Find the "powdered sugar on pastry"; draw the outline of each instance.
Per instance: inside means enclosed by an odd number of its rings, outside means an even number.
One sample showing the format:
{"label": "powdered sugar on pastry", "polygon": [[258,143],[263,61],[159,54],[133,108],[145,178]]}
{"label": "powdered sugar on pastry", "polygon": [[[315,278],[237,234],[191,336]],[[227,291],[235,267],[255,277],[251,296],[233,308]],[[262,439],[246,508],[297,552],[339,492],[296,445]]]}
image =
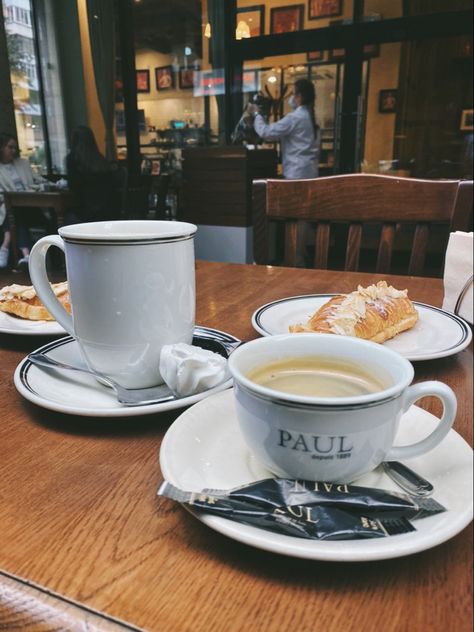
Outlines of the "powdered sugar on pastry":
{"label": "powdered sugar on pastry", "polygon": [[319,309],[309,320],[307,324],[290,325],[289,330],[295,332],[309,331],[353,336],[378,342],[383,342],[401,332],[414,326],[418,318],[418,314],[408,296],[406,290],[398,290],[383,281],[365,288],[360,285],[357,290],[349,294],[336,296],[331,299]]}
{"label": "powdered sugar on pastry", "polygon": [[340,303],[333,306],[327,317],[327,321],[332,331],[336,334],[343,335],[356,336],[355,328],[357,323],[366,316],[367,304],[373,305],[375,309],[379,312],[382,318],[387,315],[386,303],[394,299],[407,297],[407,290],[398,290],[389,285],[384,280],[365,288],[359,285],[357,290],[347,295],[345,299]]}
{"label": "powdered sugar on pastry", "polygon": [[[0,289],[0,311],[28,320],[54,320],[39,299],[33,286],[26,286],[14,284]],[[71,312],[67,282],[60,282],[62,283],[51,284],[52,289],[67,311]]]}
{"label": "powdered sugar on pastry", "polygon": [[[27,300],[33,299],[36,295],[36,292],[33,286],[25,286],[17,284],[12,284],[12,285],[3,287],[0,291],[0,300],[11,300],[15,298]],[[52,288],[57,297],[68,291],[68,281],[60,283],[52,284]]]}
{"label": "powdered sugar on pastry", "polygon": [[355,291],[346,297],[341,303],[332,307],[327,317],[327,321],[332,331],[337,334],[355,336],[355,326],[358,321],[366,315],[366,300]]}

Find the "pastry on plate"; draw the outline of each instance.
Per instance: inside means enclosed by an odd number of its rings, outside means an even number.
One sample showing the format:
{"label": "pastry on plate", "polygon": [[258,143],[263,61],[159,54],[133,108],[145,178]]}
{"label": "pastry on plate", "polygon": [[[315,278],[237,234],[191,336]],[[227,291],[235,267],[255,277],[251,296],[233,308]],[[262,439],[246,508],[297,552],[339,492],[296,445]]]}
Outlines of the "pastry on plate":
{"label": "pastry on plate", "polygon": [[[42,320],[53,321],[54,319],[49,313],[40,300],[33,286],[26,286],[14,284],[0,289],[0,310],[27,320],[37,321]],[[58,299],[69,313],[71,312],[70,300],[67,281],[62,283],[50,284]]]}
{"label": "pastry on plate", "polygon": [[290,325],[289,332],[317,332],[353,336],[379,343],[381,343],[414,326],[418,319],[418,313],[413,304],[407,296],[407,290],[398,290],[382,281],[365,288],[361,286],[352,293],[335,296],[317,310],[314,315],[310,317],[307,323]]}

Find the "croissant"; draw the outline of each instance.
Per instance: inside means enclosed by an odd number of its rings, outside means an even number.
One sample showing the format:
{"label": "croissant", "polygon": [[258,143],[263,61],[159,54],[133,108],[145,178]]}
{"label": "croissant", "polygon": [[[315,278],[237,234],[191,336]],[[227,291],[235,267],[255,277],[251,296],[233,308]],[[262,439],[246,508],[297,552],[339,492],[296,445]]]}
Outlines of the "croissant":
{"label": "croissant", "polygon": [[353,336],[379,343],[381,343],[414,326],[418,319],[418,313],[413,304],[407,296],[407,290],[398,290],[389,285],[385,281],[381,281],[364,289],[361,285],[357,290],[349,294],[335,296],[317,310],[306,324],[296,324],[289,327],[290,332],[309,332],[327,333]]}
{"label": "croissant", "polygon": [[[42,303],[37,295],[33,286],[25,286],[14,284],[0,289],[0,311],[12,314],[21,318],[34,321],[43,320],[51,321],[54,320]],[[58,299],[70,314],[71,308],[67,281],[50,285]]]}

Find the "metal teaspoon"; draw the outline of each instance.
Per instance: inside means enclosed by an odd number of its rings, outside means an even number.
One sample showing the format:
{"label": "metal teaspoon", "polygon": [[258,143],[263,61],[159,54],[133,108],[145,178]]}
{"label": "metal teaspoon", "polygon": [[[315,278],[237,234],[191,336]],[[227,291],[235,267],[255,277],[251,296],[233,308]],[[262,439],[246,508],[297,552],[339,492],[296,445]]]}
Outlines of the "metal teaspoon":
{"label": "metal teaspoon", "polygon": [[429,496],[433,493],[434,489],[433,485],[428,481],[402,463],[397,461],[387,461],[382,463],[383,468],[387,475],[403,489],[408,493],[415,496],[425,497]]}

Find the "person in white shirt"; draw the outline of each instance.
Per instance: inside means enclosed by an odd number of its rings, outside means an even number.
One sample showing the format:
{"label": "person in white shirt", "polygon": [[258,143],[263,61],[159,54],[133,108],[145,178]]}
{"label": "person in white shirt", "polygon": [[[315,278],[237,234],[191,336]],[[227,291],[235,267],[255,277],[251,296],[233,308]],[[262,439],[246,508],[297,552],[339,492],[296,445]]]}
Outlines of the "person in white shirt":
{"label": "person in white shirt", "polygon": [[[2,191],[23,191],[32,190],[45,181],[42,177],[34,173],[28,161],[18,157],[18,145],[15,137],[7,133],[0,133],[0,228],[3,233],[3,237],[0,247],[0,268],[7,267],[11,237]],[[27,264],[29,256],[29,240],[26,226],[28,212],[26,208],[18,225],[18,246],[22,254],[19,264]]]}
{"label": "person in white shirt", "polygon": [[248,111],[255,115],[254,128],[257,134],[267,142],[279,141],[281,145],[281,150],[283,177],[287,179],[304,179],[318,177],[319,141],[319,127],[316,121],[314,112],[315,100],[315,91],[313,83],[306,79],[298,79],[294,85],[294,94],[287,100],[292,111],[277,122],[269,124],[258,111],[258,106],[249,103]]}
{"label": "person in white shirt", "polygon": [[[269,124],[258,111],[258,106],[249,103],[248,110],[255,115],[254,128],[257,134],[266,141],[280,141],[283,177],[287,179],[307,179],[319,177],[320,128],[316,121],[314,110],[316,97],[315,90],[313,83],[306,79],[298,79],[294,85],[294,94],[289,97],[288,103],[292,111],[275,123]],[[312,233],[308,222],[299,222],[297,237],[297,266],[304,267],[305,263],[304,252],[307,245],[312,243]]]}

